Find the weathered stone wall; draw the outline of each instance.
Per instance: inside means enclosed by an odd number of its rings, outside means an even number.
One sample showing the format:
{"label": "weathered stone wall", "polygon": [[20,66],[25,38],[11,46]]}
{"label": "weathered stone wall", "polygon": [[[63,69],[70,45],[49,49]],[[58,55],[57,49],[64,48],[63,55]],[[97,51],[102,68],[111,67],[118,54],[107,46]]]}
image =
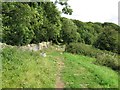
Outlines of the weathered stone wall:
{"label": "weathered stone wall", "polygon": [[[22,49],[25,50],[31,50],[36,51],[44,49],[49,47],[52,43],[50,42],[42,42],[38,44],[29,44],[25,46],[17,46],[17,47]],[[1,43],[0,41],[0,49],[4,48],[5,46],[9,46],[13,47],[13,46],[5,44],[6,43]]]}
{"label": "weathered stone wall", "polygon": [[38,44],[29,44],[25,46],[21,46],[22,49],[24,49],[36,51],[44,49],[49,47],[51,44],[50,42],[42,42]]}

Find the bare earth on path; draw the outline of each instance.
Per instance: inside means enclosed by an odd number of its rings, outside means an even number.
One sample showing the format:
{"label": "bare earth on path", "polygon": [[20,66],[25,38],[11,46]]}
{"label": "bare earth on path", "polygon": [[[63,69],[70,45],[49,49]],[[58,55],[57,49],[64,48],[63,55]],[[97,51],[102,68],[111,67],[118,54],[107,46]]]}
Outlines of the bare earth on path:
{"label": "bare earth on path", "polygon": [[56,58],[57,62],[57,69],[58,67],[57,71],[58,69],[56,79],[56,84],[55,88],[60,90],[61,89],[62,90],[64,87],[64,83],[61,79],[61,72],[64,66],[64,64],[60,58],[58,57]]}

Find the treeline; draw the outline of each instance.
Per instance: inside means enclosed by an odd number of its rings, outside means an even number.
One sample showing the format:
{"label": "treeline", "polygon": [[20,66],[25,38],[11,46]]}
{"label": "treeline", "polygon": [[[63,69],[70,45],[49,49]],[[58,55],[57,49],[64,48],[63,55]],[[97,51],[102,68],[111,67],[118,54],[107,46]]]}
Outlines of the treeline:
{"label": "treeline", "polygon": [[[10,3],[2,3],[2,23],[3,23],[2,27],[3,29],[1,41],[8,44],[21,46],[19,45],[25,45],[31,43],[38,43],[44,41],[51,41],[55,43],[60,44],[58,43],[68,44],[72,42],[78,42],[88,44],[100,49],[105,50],[111,51],[120,54],[120,49],[118,48],[120,44],[118,41],[118,36],[120,33],[120,26],[119,26],[115,24],[106,22],[107,23],[102,23],[96,22],[98,23],[86,22],[82,22],[78,20],[74,20],[62,17],[61,16],[61,12],[60,12],[54,2],[12,2]],[[72,13],[72,10],[67,8],[67,3],[59,3],[62,5],[66,5],[65,8],[62,9],[63,13],[70,14]]]}
{"label": "treeline", "polygon": [[104,22],[106,23],[100,23],[96,22],[98,23],[86,22],[86,23],[76,20],[72,20],[77,26],[78,27],[77,32],[79,33],[80,37],[78,40],[78,42],[84,43],[90,45],[91,45],[102,50],[113,51],[111,52],[119,53],[120,55],[120,51],[119,46],[120,48],[120,43],[118,39],[118,38],[120,34],[120,26],[117,25],[113,23]]}

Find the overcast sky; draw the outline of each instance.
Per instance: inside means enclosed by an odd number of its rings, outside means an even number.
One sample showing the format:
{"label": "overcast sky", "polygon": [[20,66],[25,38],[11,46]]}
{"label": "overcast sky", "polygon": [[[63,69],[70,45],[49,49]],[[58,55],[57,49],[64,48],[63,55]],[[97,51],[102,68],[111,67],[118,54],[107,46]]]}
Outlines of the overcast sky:
{"label": "overcast sky", "polygon": [[77,19],[84,22],[90,22],[88,21],[95,22],[112,22],[118,24],[118,3],[120,0],[69,0],[68,2],[71,7],[73,10],[73,14],[71,15],[63,15],[62,13],[62,16],[74,19]]}

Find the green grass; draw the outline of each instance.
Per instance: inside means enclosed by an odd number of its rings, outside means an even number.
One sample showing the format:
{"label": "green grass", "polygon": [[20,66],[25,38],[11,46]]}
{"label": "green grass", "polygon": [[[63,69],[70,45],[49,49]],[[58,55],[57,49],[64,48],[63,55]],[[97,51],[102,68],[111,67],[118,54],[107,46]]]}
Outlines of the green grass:
{"label": "green grass", "polygon": [[2,77],[2,87],[5,88],[11,88],[9,87],[16,88],[16,87],[19,88],[23,87],[26,88],[40,88],[38,87],[45,88],[53,88],[55,86],[55,82],[56,66],[56,61],[48,55],[47,56],[46,58],[40,56],[40,52],[24,51],[16,48],[12,48],[8,47],[2,50],[4,51],[2,52],[3,56],[2,64],[3,68]]}
{"label": "green grass", "polygon": [[57,70],[58,57],[63,63],[64,61],[64,67],[61,73],[62,77],[61,76],[63,83],[64,81],[65,88],[117,88],[118,86],[118,76],[117,72],[107,67],[101,66],[96,65],[93,63],[96,59],[88,57],[81,55],[75,55],[67,53],[59,54],[62,52],[56,50],[53,46],[48,49],[44,50],[47,54],[47,57],[41,57],[40,55],[40,51],[35,52],[33,51],[22,50],[17,48],[18,47],[12,47],[14,48],[8,47],[4,48],[2,52],[2,88],[46,88],[55,88]]}
{"label": "green grass", "polygon": [[64,59],[65,67],[63,71],[63,79],[65,83],[65,87],[72,88],[117,88],[118,86],[118,76],[117,72],[114,71],[106,67],[102,66],[98,66],[92,63],[96,60],[93,58],[92,58],[80,55],[74,55],[67,53],[64,54],[65,60]]}

